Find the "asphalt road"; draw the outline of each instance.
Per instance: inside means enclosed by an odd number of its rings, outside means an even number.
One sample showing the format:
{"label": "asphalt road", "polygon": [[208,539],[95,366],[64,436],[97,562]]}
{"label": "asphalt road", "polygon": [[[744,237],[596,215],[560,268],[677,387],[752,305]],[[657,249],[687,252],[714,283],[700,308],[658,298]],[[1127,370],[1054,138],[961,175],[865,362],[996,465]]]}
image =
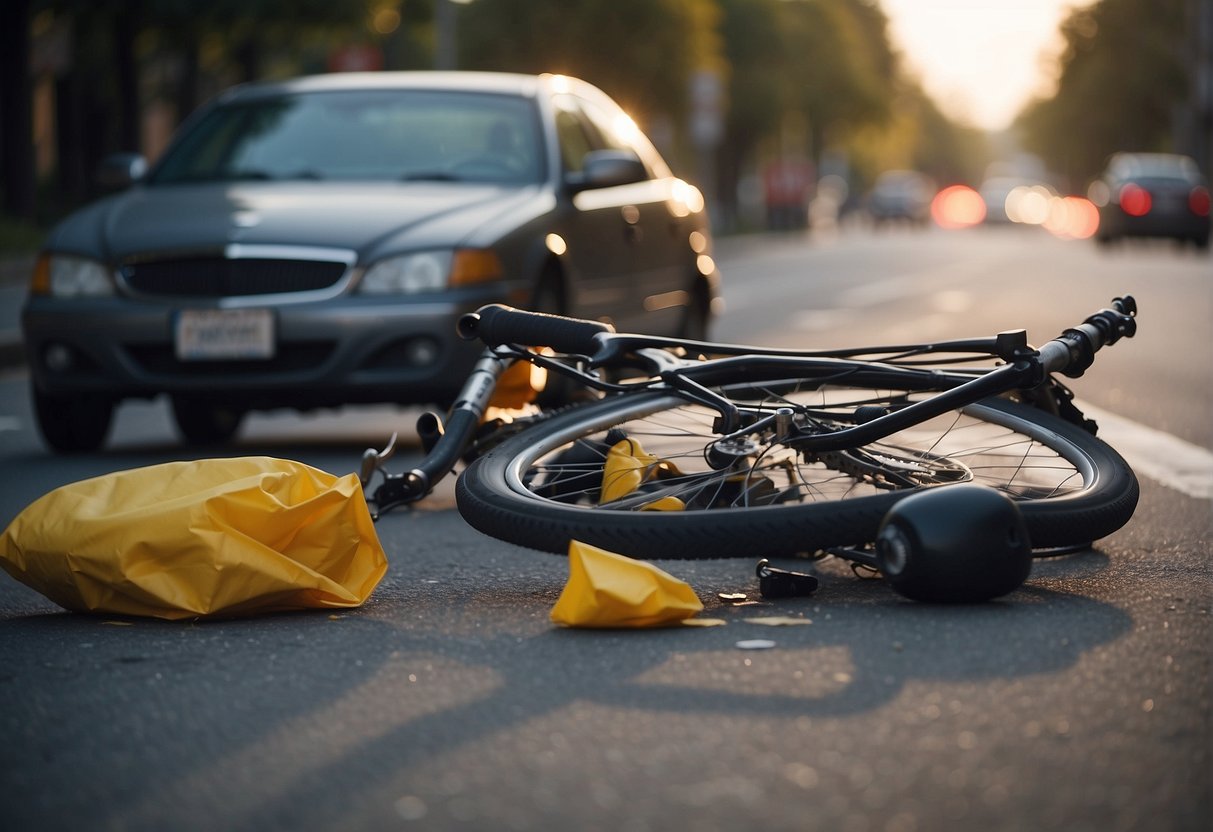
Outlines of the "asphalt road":
{"label": "asphalt road", "polygon": [[[717,337],[778,345],[917,340],[1022,327],[1039,343],[1126,291],[1141,301],[1141,335],[1104,353],[1074,389],[1111,417],[1108,440],[1150,460],[1166,448],[1192,463],[1194,479],[1165,464],[1143,477],[1140,509],[1129,526],[1078,555],[1038,562],[1024,588],[998,603],[954,608],[913,604],[838,565],[823,564],[817,596],[736,608],[717,601],[717,592],[757,592],[753,559],[657,563],[691,584],[724,627],[631,631],[574,631],[555,628],[547,616],[566,578],[565,560],[493,541],[469,529],[451,506],[449,483],[418,509],[387,515],[377,527],[392,568],[368,604],[356,611],[178,624],[69,614],[3,575],[0,581],[0,828],[16,830],[744,829],[915,832],[930,830],[1208,830],[1213,823],[1210,531],[1213,526],[1205,456],[1213,445],[1208,334],[1213,305],[1210,259],[1159,245],[1108,252],[1035,234],[980,232],[759,238],[726,241],[718,255],[729,286]],[[0,382],[0,523],[56,485],[122,468],[182,457],[161,403],[124,407],[107,451],[68,460],[47,455],[32,429],[23,373],[10,371]],[[342,473],[412,414],[372,408],[303,418],[280,413],[256,417],[226,454],[270,453]],[[771,628],[746,621],[761,614],[807,618],[807,626]],[[738,641],[774,640],[772,650],[740,650]]]}

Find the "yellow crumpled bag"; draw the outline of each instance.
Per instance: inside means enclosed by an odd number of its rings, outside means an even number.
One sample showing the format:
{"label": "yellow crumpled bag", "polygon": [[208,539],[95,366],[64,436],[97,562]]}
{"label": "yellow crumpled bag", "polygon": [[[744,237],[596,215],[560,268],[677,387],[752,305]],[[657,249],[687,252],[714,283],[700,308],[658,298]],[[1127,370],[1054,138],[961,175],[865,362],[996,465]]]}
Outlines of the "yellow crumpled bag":
{"label": "yellow crumpled bag", "polygon": [[[608,503],[629,495],[651,480],[682,476],[677,466],[646,451],[638,440],[627,438],[618,442],[610,448],[604,461],[600,503]],[[640,510],[681,511],[686,507],[683,501],[673,495],[657,498],[643,506]]]}
{"label": "yellow crumpled bag", "polygon": [[14,577],[69,610],[175,619],[235,615],[310,608],[344,608],[362,605],[385,574],[388,565],[355,474],[339,477],[300,463],[263,456],[168,463],[114,473],[63,486],[43,496],[20,513],[4,532],[0,565]]}
{"label": "yellow crumpled bag", "polygon": [[577,541],[571,541],[568,550],[569,578],[550,614],[552,622],[570,627],[601,628],[642,628],[678,624],[702,611],[703,605],[689,585],[646,562],[635,560]]}

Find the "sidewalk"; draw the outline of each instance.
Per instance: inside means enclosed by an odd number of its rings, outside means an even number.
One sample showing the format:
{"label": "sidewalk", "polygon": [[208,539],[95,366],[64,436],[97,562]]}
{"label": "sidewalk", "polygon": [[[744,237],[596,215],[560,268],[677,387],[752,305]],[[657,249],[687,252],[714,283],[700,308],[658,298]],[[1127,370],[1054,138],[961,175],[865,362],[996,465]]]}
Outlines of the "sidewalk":
{"label": "sidewalk", "polygon": [[20,330],[20,309],[25,297],[27,285],[33,265],[33,256],[7,256],[0,259],[0,371],[23,366],[24,362],[24,354]]}

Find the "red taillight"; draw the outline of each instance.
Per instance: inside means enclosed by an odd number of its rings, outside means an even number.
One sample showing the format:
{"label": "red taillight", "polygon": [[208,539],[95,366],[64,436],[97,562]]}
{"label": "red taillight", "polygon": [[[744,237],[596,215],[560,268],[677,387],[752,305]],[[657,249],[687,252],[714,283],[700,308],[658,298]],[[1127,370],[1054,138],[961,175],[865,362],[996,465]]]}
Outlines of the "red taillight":
{"label": "red taillight", "polygon": [[1209,216],[1210,212],[1210,193],[1205,187],[1198,186],[1191,191],[1189,195],[1189,206],[1191,211],[1199,216]]}
{"label": "red taillight", "polygon": [[1131,183],[1124,185],[1119,194],[1119,202],[1122,210],[1128,215],[1138,217],[1145,216],[1151,209],[1152,201],[1150,193],[1140,186]]}

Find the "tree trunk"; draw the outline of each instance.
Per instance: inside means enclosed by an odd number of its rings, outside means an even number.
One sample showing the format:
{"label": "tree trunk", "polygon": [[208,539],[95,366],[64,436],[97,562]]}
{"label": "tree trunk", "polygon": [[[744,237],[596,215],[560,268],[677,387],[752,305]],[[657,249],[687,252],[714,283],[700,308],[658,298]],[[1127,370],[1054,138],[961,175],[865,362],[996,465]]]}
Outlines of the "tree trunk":
{"label": "tree trunk", "polygon": [[120,106],[119,123],[119,150],[123,152],[139,152],[141,147],[139,78],[135,50],[135,41],[138,29],[133,11],[128,6],[114,16],[113,31],[114,60]]}
{"label": "tree trunk", "polygon": [[30,75],[30,13],[32,0],[6,0],[0,16],[0,126],[0,182],[3,186],[3,211],[16,217],[33,221],[36,209],[36,178],[32,115],[32,79]]}

